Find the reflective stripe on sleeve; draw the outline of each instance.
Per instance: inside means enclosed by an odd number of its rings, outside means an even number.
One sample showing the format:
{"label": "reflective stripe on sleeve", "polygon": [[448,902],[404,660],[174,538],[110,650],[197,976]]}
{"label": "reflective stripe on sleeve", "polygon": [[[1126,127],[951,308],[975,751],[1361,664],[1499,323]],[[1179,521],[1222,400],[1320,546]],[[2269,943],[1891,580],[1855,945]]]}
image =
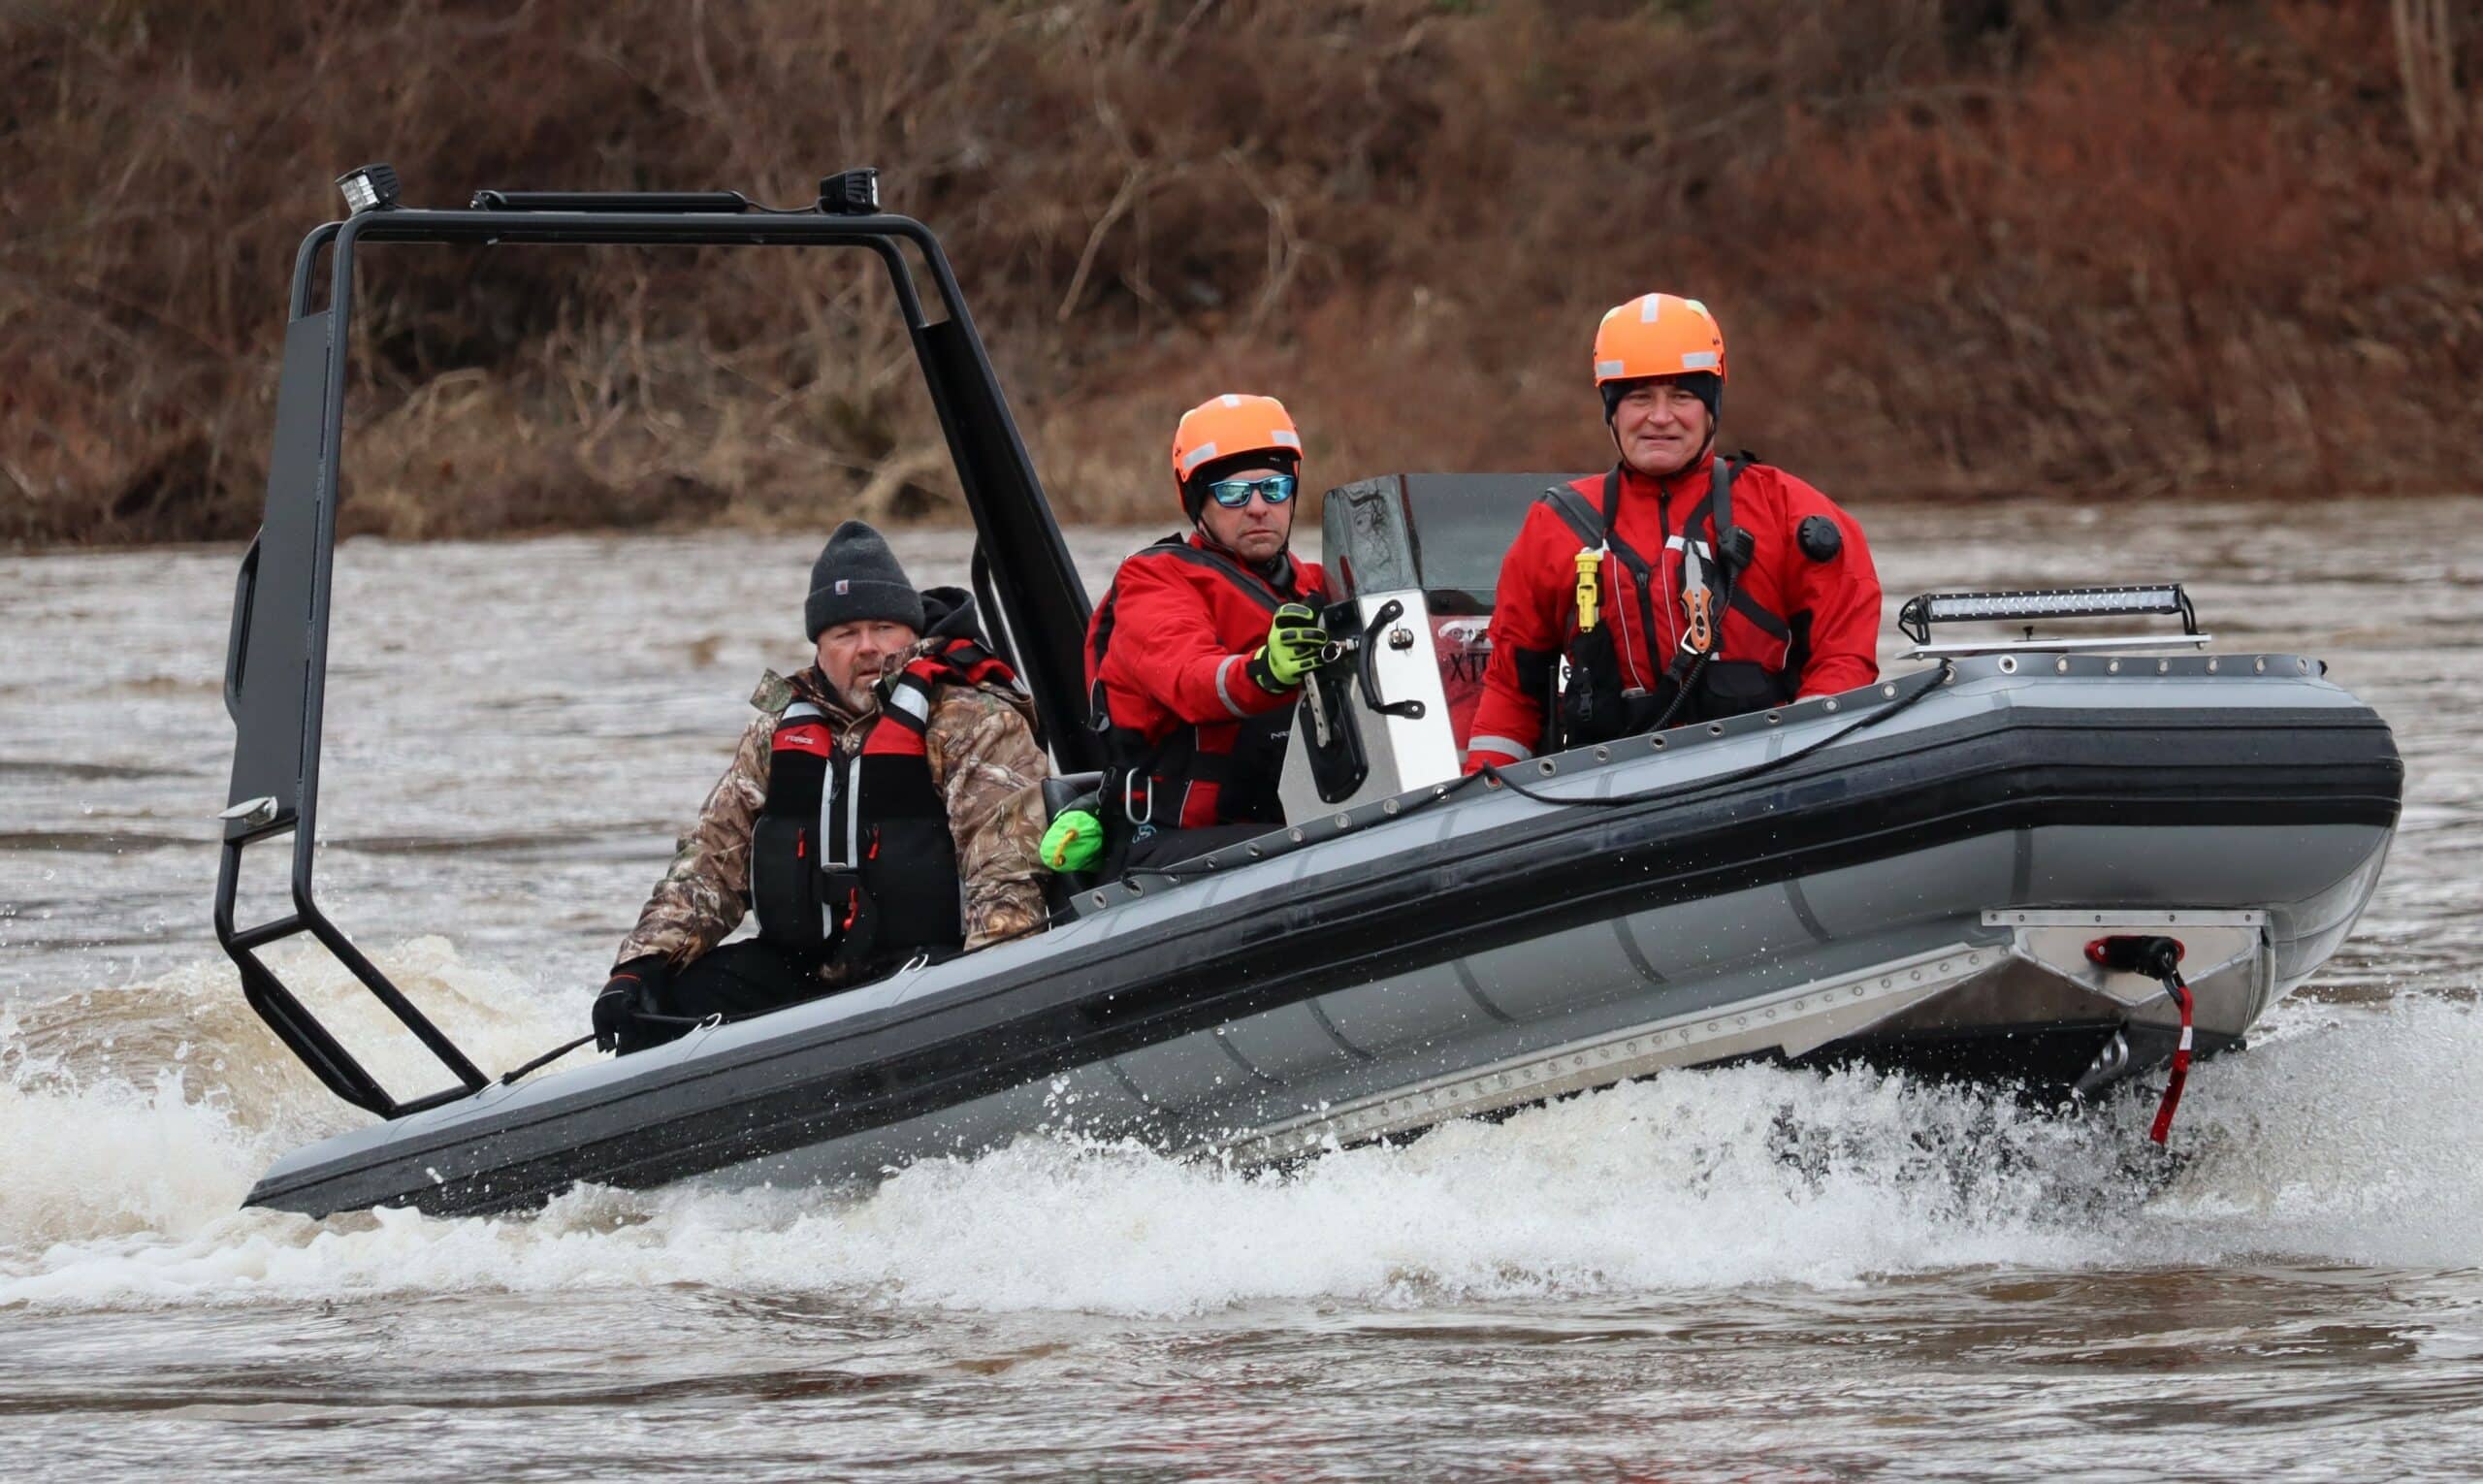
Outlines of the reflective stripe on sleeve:
{"label": "reflective stripe on sleeve", "polygon": [[1218,696],[1233,717],[1242,720],[1247,720],[1250,716],[1235,699],[1228,686],[1228,675],[1234,664],[1245,662],[1245,656],[1233,655],[1220,664],[1215,671],[1215,683]]}
{"label": "reflective stripe on sleeve", "polygon": [[1469,738],[1467,750],[1469,755],[1479,752],[1496,753],[1520,761],[1531,758],[1533,755],[1531,749],[1513,739],[1477,733]]}

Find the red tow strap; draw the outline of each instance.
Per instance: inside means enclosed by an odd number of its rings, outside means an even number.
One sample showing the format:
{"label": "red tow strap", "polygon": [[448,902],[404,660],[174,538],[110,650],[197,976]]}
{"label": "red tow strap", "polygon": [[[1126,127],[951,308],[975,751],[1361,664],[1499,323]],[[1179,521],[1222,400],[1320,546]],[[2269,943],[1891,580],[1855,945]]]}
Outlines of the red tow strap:
{"label": "red tow strap", "polygon": [[2171,1064],[2169,1081],[2150,1128],[2149,1140],[2164,1145],[2183,1091],[2194,1052],[2193,995],[2177,968],[2185,951],[2182,943],[2171,937],[2147,935],[2114,935],[2091,941],[2084,950],[2087,960],[2107,970],[2144,974],[2159,981],[2179,1009],[2179,1036]]}
{"label": "red tow strap", "polygon": [[2169,1081],[2152,1123],[2149,1139],[2160,1145],[2167,1144],[2168,1134],[2185,1085],[2193,1052],[2193,1000],[2187,984],[2176,971],[2165,979],[2165,987],[2179,1007],[2179,1038],[2172,1060]]}

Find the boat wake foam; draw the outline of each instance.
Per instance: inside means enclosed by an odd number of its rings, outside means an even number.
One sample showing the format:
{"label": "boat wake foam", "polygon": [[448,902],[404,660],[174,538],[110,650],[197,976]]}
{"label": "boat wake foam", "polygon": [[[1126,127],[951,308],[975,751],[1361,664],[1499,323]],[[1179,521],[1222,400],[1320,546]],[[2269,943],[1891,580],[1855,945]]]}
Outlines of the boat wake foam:
{"label": "boat wake foam", "polygon": [[[2472,1006],[2413,994],[2377,1011],[2305,1004],[2279,1009],[2250,1052],[2205,1065],[2194,1079],[2165,1159],[2143,1140],[2152,1084],[2080,1116],[2053,1117],[1999,1096],[1856,1072],[1822,1075],[1758,1068],[1674,1074],[1387,1146],[1338,1151],[1283,1172],[1247,1175],[1113,1145],[1034,1138],[973,1160],[919,1164],[863,1196],[688,1186],[654,1192],[577,1190],[532,1217],[437,1219],[401,1210],[313,1220],[235,1207],[271,1157],[363,1116],[335,1102],[256,1024],[220,963],[140,984],[0,1009],[0,1307],[123,1307],[691,1282],[736,1290],[820,1292],[878,1306],[1180,1314],[1256,1301],[1334,1299],[1391,1306],[1773,1284],[1842,1286],[1894,1274],[1981,1267],[2078,1270],[2294,1262],[2454,1267],[2483,1264],[2483,1113],[2467,1093],[2483,1077],[2483,1036]],[[583,1005],[549,1001],[425,938],[386,954],[387,968],[489,1065],[511,1065],[573,1033]],[[382,1072],[420,1079],[418,1050]]]}

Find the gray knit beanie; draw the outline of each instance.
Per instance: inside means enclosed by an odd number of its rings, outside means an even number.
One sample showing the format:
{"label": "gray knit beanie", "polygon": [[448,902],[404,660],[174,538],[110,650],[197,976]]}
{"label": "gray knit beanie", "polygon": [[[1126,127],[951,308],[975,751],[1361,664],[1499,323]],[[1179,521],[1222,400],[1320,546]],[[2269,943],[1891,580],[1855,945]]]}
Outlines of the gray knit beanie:
{"label": "gray knit beanie", "polygon": [[824,629],[849,621],[879,620],[902,624],[919,633],[924,626],[923,601],[879,532],[863,522],[849,520],[836,528],[814,565],[804,613],[807,635],[814,643]]}
{"label": "gray knit beanie", "polygon": [[1619,401],[1633,387],[1649,381],[1673,381],[1688,390],[1703,403],[1708,414],[1711,432],[1720,420],[1724,383],[1722,377],[1711,371],[1695,371],[1667,376],[1650,377],[1601,383],[1598,389],[1602,398],[1607,425],[1614,421]]}

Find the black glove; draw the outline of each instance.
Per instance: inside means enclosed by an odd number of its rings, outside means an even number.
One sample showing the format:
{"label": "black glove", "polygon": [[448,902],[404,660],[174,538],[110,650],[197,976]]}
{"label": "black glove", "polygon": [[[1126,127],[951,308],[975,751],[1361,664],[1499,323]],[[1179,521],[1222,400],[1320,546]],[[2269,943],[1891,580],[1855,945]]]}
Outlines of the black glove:
{"label": "black glove", "polygon": [[597,1050],[627,1052],[636,1050],[648,1043],[638,1015],[661,1013],[660,995],[671,972],[667,960],[651,954],[617,966],[593,1006],[592,1020]]}

